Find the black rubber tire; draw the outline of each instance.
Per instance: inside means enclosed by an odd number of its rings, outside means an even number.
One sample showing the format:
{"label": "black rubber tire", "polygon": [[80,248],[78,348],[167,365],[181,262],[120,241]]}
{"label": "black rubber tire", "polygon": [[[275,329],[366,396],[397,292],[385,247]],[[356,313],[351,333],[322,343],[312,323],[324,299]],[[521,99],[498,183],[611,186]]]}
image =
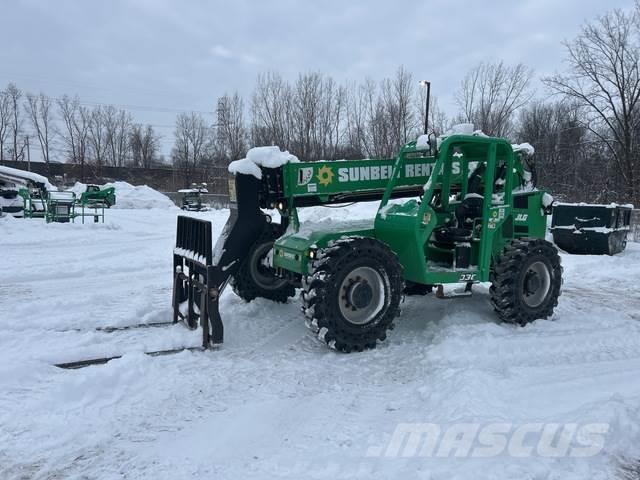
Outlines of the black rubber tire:
{"label": "black rubber tire", "polygon": [[[541,239],[522,238],[514,240],[505,247],[501,255],[495,260],[492,268],[490,294],[491,302],[499,317],[502,321],[523,326],[538,319],[545,319],[551,316],[558,303],[558,298],[561,294],[562,278],[562,271],[561,261],[555,246],[549,242]],[[549,289],[539,305],[531,307],[524,301],[524,282],[530,266],[538,262],[543,263],[550,278]]]}
{"label": "black rubber tire", "polygon": [[271,272],[261,268],[259,273],[263,275],[263,279],[256,278],[257,263],[264,259],[264,254],[272,248],[275,240],[282,235],[283,230],[279,224],[267,224],[262,234],[250,249],[235,275],[231,278],[230,284],[235,294],[244,300],[248,302],[256,298],[263,298],[285,304],[289,298],[295,296],[295,287],[288,281],[275,276],[275,271]]}
{"label": "black rubber tire", "polygon": [[428,285],[406,281],[405,282],[404,294],[407,296],[423,296],[432,293],[433,285]]}
{"label": "black rubber tire", "polygon": [[[307,320],[307,326],[323,341],[332,348],[345,353],[375,348],[378,341],[385,341],[388,330],[394,329],[394,321],[400,312],[399,306],[404,286],[402,268],[395,253],[385,244],[375,239],[358,237],[348,237],[336,241],[329,247],[318,251],[318,259],[313,262],[313,274],[303,277],[302,308]],[[349,274],[359,267],[367,267],[375,271],[381,279],[384,290],[384,304],[369,322],[359,324],[351,323],[342,313],[339,304],[342,294],[340,287]]]}

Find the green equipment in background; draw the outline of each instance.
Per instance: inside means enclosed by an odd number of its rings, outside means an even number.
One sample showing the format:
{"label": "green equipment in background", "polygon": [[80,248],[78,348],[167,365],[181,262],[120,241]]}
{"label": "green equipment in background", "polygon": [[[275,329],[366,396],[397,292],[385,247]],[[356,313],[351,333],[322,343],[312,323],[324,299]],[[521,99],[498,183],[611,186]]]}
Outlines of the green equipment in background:
{"label": "green equipment in background", "polygon": [[79,199],[79,204],[83,206],[99,205],[105,208],[109,208],[116,203],[115,187],[106,187],[101,189],[98,185],[87,185],[86,191],[82,193]]}
{"label": "green equipment in background", "polygon": [[52,187],[46,178],[35,173],[8,167],[0,166],[0,205],[5,213],[9,213],[13,216],[30,218],[37,217],[44,217],[45,213],[45,206],[48,189]]}
{"label": "green equipment in background", "polygon": [[24,217],[27,218],[44,218],[46,215],[46,205],[48,192],[40,190],[41,189],[30,187],[23,187],[18,192],[19,196],[23,199]]}
{"label": "green equipment in background", "polygon": [[68,191],[52,191],[48,193],[46,204],[46,211],[45,218],[47,223],[55,222],[58,223],[65,223],[74,222],[76,214],[75,212],[76,196],[74,192]]}

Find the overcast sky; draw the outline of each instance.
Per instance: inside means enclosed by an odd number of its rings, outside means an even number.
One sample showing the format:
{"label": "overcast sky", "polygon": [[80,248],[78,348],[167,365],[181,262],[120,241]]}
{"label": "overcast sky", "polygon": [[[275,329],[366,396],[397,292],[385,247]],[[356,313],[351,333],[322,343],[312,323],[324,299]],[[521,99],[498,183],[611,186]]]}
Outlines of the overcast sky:
{"label": "overcast sky", "polygon": [[431,79],[433,90],[446,110],[453,114],[453,93],[468,68],[483,60],[503,60],[509,63],[523,62],[535,69],[537,78],[562,67],[562,40],[574,37],[583,22],[616,7],[629,8],[633,2],[617,0],[500,0],[496,1],[398,0],[353,1],[345,0],[219,1],[137,0],[0,0],[0,87],[12,80],[26,91],[43,91],[50,95],[77,94],[82,101],[127,105],[138,121],[153,123],[164,137],[165,153],[172,142],[172,124],[177,110],[212,111],[218,95],[237,90],[247,98],[258,74],[272,69],[293,80],[300,71],[321,71],[339,80],[390,77],[401,64],[418,79]]}

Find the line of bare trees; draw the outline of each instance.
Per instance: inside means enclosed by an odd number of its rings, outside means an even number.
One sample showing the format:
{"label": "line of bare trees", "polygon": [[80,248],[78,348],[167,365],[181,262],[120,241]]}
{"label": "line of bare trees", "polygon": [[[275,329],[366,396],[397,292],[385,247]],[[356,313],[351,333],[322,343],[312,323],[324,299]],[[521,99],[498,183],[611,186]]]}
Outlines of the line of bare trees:
{"label": "line of bare trees", "polygon": [[[415,139],[421,131],[424,120],[424,91],[404,68],[400,68],[394,77],[377,82],[369,79],[360,84],[350,83],[340,85],[332,77],[316,72],[300,74],[294,82],[289,82],[277,73],[271,72],[259,76],[248,106],[237,93],[225,95],[218,99],[215,111],[216,123],[209,126],[202,115],[197,113],[179,114],[176,121],[175,142],[171,157],[175,166],[183,171],[186,177],[191,177],[196,168],[211,165],[226,165],[231,161],[242,157],[250,146],[277,145],[308,161],[342,158],[392,157],[405,142]],[[435,131],[442,133],[447,125],[447,118],[434,102],[431,111],[431,123]],[[245,109],[250,113],[249,121],[244,121]]]}
{"label": "line of bare trees", "polygon": [[55,99],[43,94],[24,93],[11,82],[4,90],[0,90],[0,160],[25,161],[30,155],[29,148],[38,148],[42,160],[48,165],[54,158],[83,166],[88,165],[99,171],[102,166],[119,166],[149,167],[159,162],[160,150],[160,138],[151,125],[135,123],[130,113],[110,105],[89,107],[81,104],[79,98],[66,96]]}

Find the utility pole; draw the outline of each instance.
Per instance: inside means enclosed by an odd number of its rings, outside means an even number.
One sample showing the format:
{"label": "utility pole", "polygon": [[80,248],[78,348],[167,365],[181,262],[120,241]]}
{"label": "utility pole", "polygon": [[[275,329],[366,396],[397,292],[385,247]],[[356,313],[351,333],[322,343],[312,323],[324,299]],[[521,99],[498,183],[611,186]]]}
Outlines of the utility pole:
{"label": "utility pole", "polygon": [[427,135],[428,133],[429,112],[430,100],[430,91],[431,87],[430,82],[422,79],[419,83],[421,86],[426,88],[426,94],[425,111],[424,134]]}
{"label": "utility pole", "polygon": [[30,151],[29,138],[28,134],[26,137],[27,159],[28,161],[28,171],[32,171],[31,170]]}

